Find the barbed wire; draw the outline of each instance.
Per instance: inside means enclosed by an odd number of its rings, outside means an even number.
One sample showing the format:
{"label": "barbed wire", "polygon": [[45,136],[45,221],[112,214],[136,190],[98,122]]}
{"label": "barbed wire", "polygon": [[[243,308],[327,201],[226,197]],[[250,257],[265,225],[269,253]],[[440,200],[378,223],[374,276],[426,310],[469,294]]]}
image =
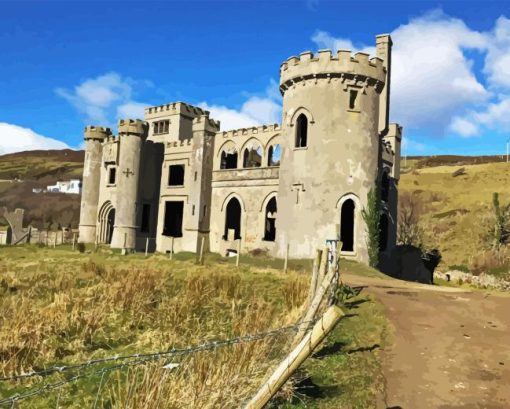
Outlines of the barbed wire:
{"label": "barbed wire", "polygon": [[269,337],[274,337],[289,332],[298,330],[301,326],[310,324],[311,321],[304,321],[293,325],[284,327],[269,331],[234,338],[220,341],[214,341],[186,348],[174,348],[166,351],[99,358],[76,364],[57,367],[57,366],[38,371],[33,371],[23,374],[0,378],[0,381],[5,382],[12,381],[40,376],[42,377],[57,373],[62,373],[77,370],[83,370],[98,364],[107,364],[122,361],[128,361],[119,364],[100,369],[96,371],[74,375],[68,379],[39,387],[23,393],[17,393],[0,401],[0,406],[7,405],[12,405],[18,401],[26,399],[63,387],[80,379],[99,375],[103,375],[108,372],[131,366],[144,364],[149,362],[171,357],[186,355],[198,352],[212,350],[223,347],[238,344],[257,341]]}

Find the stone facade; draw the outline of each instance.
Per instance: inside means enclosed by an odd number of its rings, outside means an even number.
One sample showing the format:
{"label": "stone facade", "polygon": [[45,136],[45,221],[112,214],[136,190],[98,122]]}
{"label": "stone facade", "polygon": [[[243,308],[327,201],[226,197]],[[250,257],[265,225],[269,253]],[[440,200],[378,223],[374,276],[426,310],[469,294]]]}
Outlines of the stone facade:
{"label": "stone facade", "polygon": [[339,51],[335,56],[327,49],[314,54],[305,52],[284,62],[280,69],[280,88],[283,98],[283,123],[220,132],[220,123],[209,117],[209,112],[182,102],[147,108],[144,120],[120,120],[117,138],[106,128],[88,126],[85,130],[86,148],[80,226],[80,241],[110,243],[114,248],[143,249],[149,237],[150,251],[197,251],[204,237],[206,251],[225,253],[229,251],[262,249],[277,257],[283,257],[288,251],[291,258],[312,258],[316,248],[325,246],[326,240],[343,240],[343,256],[366,262],[368,258],[366,243],[366,227],[361,214],[367,203],[367,193],[378,185],[381,192],[381,251],[386,252],[395,246],[396,234],[397,195],[402,127],[389,123],[391,55],[391,38],[385,34],[376,39],[376,57],[369,59],[368,54]]}

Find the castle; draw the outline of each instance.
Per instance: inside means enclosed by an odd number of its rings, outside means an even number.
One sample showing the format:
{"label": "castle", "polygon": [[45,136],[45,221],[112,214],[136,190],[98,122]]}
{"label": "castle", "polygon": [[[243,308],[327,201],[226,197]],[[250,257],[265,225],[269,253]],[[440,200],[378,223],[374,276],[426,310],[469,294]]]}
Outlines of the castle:
{"label": "castle", "polygon": [[283,97],[282,123],[220,132],[220,123],[209,117],[209,112],[181,102],[146,108],[144,120],[119,120],[117,137],[108,128],[93,126],[85,127],[85,157],[79,238],[82,243],[108,243],[112,248],[143,249],[148,237],[153,250],[161,252],[197,251],[204,241],[205,250],[222,253],[239,249],[244,252],[262,248],[275,257],[312,258],[317,248],[323,248],[327,240],[342,240],[342,255],[364,262],[368,261],[366,226],[362,214],[370,190],[379,186],[381,199],[380,250],[386,253],[396,245],[397,189],[400,170],[400,151],[402,127],[389,123],[391,56],[392,41],[389,35],[376,36],[376,57],[341,50],[334,56],[330,50],[321,50],[316,54],[305,52],[284,62],[280,68],[280,90]]}

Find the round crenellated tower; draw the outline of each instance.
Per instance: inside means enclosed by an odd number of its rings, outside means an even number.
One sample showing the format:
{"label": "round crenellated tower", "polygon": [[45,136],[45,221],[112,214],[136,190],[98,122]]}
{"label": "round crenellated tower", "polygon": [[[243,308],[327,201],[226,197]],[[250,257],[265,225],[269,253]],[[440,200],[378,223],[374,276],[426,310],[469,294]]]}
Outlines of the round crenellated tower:
{"label": "round crenellated tower", "polygon": [[363,261],[367,260],[365,225],[361,215],[361,208],[366,207],[368,191],[376,185],[380,155],[379,114],[380,97],[385,85],[387,73],[383,60],[377,57],[370,59],[366,53],[352,54],[348,51],[339,50],[334,56],[330,50],[321,50],[317,53],[305,52],[284,62],[280,69],[280,90],[283,97],[283,147],[280,170],[280,181],[278,197],[278,207],[286,211],[278,214],[277,227],[278,255],[283,256],[289,243],[290,257],[302,258],[313,257],[316,248],[323,248],[327,239],[342,239],[344,243],[343,254]]}
{"label": "round crenellated tower", "polygon": [[99,195],[102,152],[103,141],[111,135],[110,128],[95,126],[87,126],[84,130],[85,152],[84,166],[82,182],[82,193],[80,214],[79,235],[79,241],[83,243],[93,243],[96,239],[97,212]]}
{"label": "round crenellated tower", "polygon": [[148,126],[147,122],[140,120],[123,119],[118,121],[119,161],[117,176],[117,188],[116,192],[117,200],[117,205],[115,213],[115,222],[111,245],[112,248],[121,248],[129,250],[135,249],[136,245],[137,216],[139,185],[141,152],[143,143],[147,137],[148,131]]}

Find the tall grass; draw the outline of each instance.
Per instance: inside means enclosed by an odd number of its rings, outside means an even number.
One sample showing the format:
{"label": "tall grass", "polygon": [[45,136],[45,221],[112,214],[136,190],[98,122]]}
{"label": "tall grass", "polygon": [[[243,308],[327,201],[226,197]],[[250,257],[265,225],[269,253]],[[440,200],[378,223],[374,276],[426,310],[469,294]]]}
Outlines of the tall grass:
{"label": "tall grass", "polygon": [[[294,323],[299,316],[308,291],[308,281],[305,276],[291,273],[286,275],[248,269],[241,272],[230,266],[196,266],[190,262],[169,261],[163,257],[154,257],[148,261],[137,259],[115,263],[85,255],[75,255],[44,261],[36,251],[16,261],[0,257],[0,348],[0,373],[6,376],[63,363],[77,362],[118,353],[148,352],[199,344],[209,340],[218,340],[265,331]],[[223,408],[236,407],[253,392],[272,364],[283,356],[293,334],[281,336],[190,355],[178,360],[179,367],[173,370],[163,369],[164,361],[128,368],[103,378],[101,392],[96,393],[101,379],[92,378],[67,387],[59,398],[60,407],[78,407],[91,405],[97,397],[98,407],[129,408],[175,407],[184,408]],[[29,407],[40,408],[55,404],[55,395],[33,398]],[[20,391],[25,384],[13,383],[7,387],[0,385],[0,395],[9,395],[13,390]],[[58,373],[52,380],[63,379]]]}

